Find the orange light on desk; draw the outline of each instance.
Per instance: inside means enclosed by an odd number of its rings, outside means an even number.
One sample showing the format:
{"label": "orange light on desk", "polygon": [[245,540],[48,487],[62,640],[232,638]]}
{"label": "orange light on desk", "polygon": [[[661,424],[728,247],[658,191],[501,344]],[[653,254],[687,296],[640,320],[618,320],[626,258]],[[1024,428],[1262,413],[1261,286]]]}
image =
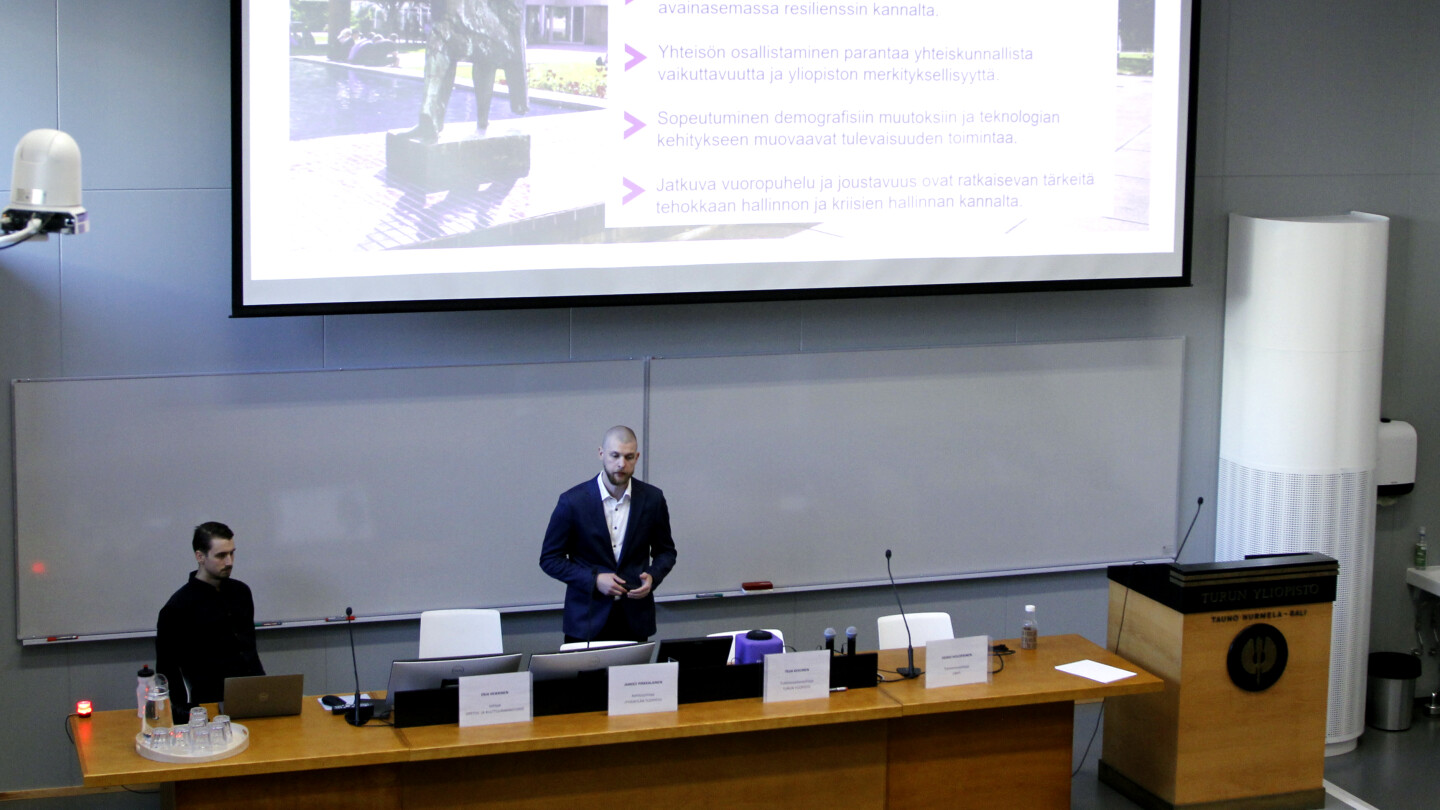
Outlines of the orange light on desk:
{"label": "orange light on desk", "polygon": [[93,710],[92,700],[78,700],[76,706],[76,714],[81,718],[87,718],[91,717]]}

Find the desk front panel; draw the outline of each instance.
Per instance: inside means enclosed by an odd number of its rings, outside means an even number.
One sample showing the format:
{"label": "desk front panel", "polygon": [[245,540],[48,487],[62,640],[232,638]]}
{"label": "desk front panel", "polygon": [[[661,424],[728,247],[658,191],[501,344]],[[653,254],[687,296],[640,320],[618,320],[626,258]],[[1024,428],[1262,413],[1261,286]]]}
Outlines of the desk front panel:
{"label": "desk front panel", "polygon": [[934,713],[909,716],[889,722],[887,807],[895,808],[938,807],[969,810],[1060,809],[1069,808],[1074,703],[1062,702],[944,714]]}
{"label": "desk front panel", "polygon": [[509,810],[572,810],[591,807],[663,807],[786,808],[832,810],[838,807],[879,810],[885,807],[887,731],[885,720],[826,725],[490,756],[463,760],[447,759],[412,763],[404,769],[402,793],[405,810],[479,807]]}

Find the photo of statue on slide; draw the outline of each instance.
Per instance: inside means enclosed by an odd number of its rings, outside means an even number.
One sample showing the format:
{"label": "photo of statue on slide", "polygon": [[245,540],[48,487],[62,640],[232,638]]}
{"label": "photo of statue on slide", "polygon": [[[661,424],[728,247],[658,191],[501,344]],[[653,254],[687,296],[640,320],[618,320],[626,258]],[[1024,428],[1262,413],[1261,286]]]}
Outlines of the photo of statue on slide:
{"label": "photo of statue on slide", "polygon": [[[634,132],[654,142],[663,122],[635,119],[611,91],[611,82],[633,64],[650,71],[666,63],[659,46],[640,53],[623,38],[611,49],[612,24],[619,30],[626,5],[613,6],[606,0],[569,0],[564,5],[528,0],[291,0],[288,34],[289,138],[286,153],[261,159],[288,159],[287,195],[327,214],[307,224],[306,238],[292,245],[291,259],[405,249],[694,240],[781,240],[842,232],[857,225],[828,222],[823,207],[746,221],[743,215],[682,224],[607,227],[607,214],[636,196],[651,207],[666,191],[653,183],[634,183],[617,175],[615,143]],[[1081,212],[1076,228],[1099,231],[1147,230],[1150,206],[1149,143],[1155,0],[1120,0],[1115,30],[1116,64],[1113,175],[1103,178],[1114,204]],[[769,114],[776,105],[756,103],[752,112],[727,100],[715,109]],[[635,51],[629,62],[611,55]],[[804,65],[803,60],[779,61],[775,65]],[[825,46],[822,40],[788,45]],[[707,4],[673,3],[669,9]],[[616,127],[622,113],[630,129]]]}
{"label": "photo of statue on slide", "polygon": [[[507,76],[526,76],[524,11],[516,0],[456,0],[441,19],[432,23],[425,54],[424,89],[418,125],[405,136],[426,143],[436,142],[445,122],[445,117],[454,84],[458,61],[467,60],[471,63],[477,115],[476,129],[482,132],[487,128],[495,74],[503,68]],[[509,107],[517,117],[528,112],[528,87],[524,81],[508,87]]]}

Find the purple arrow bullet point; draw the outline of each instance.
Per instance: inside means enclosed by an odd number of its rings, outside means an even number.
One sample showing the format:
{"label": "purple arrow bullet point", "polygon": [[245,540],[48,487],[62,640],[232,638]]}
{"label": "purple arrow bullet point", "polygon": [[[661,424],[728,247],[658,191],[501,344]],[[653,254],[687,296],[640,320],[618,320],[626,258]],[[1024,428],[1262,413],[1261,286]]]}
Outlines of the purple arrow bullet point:
{"label": "purple arrow bullet point", "polygon": [[644,189],[631,181],[627,178],[622,178],[622,181],[626,188],[630,190],[622,199],[622,205],[628,203],[644,191]]}
{"label": "purple arrow bullet point", "polygon": [[624,115],[626,122],[631,125],[624,133],[623,138],[627,139],[632,135],[647,125],[627,112]]}
{"label": "purple arrow bullet point", "polygon": [[646,56],[627,44],[624,49],[631,58],[625,65],[623,69],[627,71],[646,59]]}

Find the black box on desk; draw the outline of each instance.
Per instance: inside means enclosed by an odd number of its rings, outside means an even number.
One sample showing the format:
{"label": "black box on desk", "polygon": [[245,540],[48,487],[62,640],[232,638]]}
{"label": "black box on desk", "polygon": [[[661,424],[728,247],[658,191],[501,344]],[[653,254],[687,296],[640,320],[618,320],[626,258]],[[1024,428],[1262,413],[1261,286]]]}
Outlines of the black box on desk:
{"label": "black box on desk", "polygon": [[835,655],[831,656],[830,685],[832,689],[842,687],[848,689],[872,688],[878,685],[878,652],[869,652],[850,655]]}

